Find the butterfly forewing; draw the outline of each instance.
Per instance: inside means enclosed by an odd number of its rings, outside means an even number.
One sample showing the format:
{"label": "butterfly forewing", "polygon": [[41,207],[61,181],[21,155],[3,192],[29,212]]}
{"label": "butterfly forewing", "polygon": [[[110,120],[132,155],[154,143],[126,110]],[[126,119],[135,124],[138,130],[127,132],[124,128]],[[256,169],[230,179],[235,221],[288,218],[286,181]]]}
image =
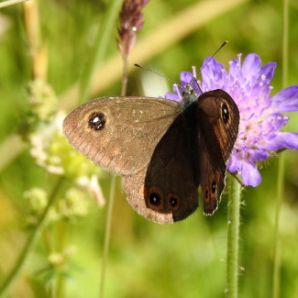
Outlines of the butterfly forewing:
{"label": "butterfly forewing", "polygon": [[105,97],[87,103],[79,107],[69,114],[64,121],[64,131],[69,141],[75,148],[97,164],[117,174],[124,175],[130,175],[139,171],[147,165],[154,149],[156,145],[173,121],[179,112],[179,106],[176,102],[153,98],[139,97]]}

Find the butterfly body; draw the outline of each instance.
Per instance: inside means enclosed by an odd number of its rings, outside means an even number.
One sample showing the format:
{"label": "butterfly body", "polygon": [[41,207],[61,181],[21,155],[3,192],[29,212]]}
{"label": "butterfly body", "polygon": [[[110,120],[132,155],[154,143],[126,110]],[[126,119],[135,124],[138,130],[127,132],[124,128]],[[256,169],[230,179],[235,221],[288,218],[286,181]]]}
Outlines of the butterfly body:
{"label": "butterfly body", "polygon": [[216,210],[219,198],[224,187],[225,164],[231,152],[238,133],[239,115],[238,109],[231,97],[225,92],[221,90],[215,90],[203,94],[197,98],[192,95],[188,97],[181,103],[163,99],[140,97],[105,97],[88,103],[79,107],[67,116],[64,122],[64,131],[71,144],[97,164],[123,177],[123,189],[127,194],[128,201],[135,210],[146,218],[159,223],[167,223],[183,219],[192,213],[198,207],[198,186],[202,187],[205,214],[211,214]]}

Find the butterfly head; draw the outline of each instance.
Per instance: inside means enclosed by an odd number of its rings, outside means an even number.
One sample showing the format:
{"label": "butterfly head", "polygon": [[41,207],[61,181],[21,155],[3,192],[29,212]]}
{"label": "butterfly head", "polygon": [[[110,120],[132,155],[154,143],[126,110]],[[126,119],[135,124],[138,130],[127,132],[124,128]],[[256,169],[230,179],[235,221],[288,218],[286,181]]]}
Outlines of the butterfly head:
{"label": "butterfly head", "polygon": [[194,89],[191,85],[192,84],[187,84],[182,94],[182,101],[183,107],[184,109],[188,107],[193,103],[196,101],[197,101],[198,97]]}

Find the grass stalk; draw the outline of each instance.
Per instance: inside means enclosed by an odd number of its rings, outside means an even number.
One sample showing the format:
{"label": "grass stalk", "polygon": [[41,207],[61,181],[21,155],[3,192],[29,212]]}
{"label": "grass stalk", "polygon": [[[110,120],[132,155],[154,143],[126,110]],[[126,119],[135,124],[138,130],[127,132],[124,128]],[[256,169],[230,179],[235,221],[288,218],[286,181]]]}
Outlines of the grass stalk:
{"label": "grass stalk", "polygon": [[43,44],[42,39],[41,33],[41,29],[39,9],[39,2],[36,0],[31,0],[24,3],[23,8],[24,6],[24,22],[29,50],[31,57],[32,80],[40,79],[45,81],[47,80],[48,60],[48,53],[47,46]]}
{"label": "grass stalk", "polygon": [[[277,186],[277,192],[276,205],[275,218],[274,237],[273,268],[273,298],[280,298],[280,278],[281,256],[281,242],[280,221],[280,217],[284,192],[285,159],[284,154],[280,154],[278,165]],[[287,86],[288,76],[288,46],[289,40],[288,36],[289,26],[289,5],[288,0],[283,0],[283,34],[282,49],[283,47],[282,56],[283,68],[282,73],[282,77],[283,87]]]}
{"label": "grass stalk", "polygon": [[[67,245],[67,236],[68,232],[69,224],[63,220],[57,223],[56,222],[57,229],[56,250],[62,254],[64,254],[65,250],[65,246]],[[58,274],[56,277],[56,281],[53,285],[53,292],[55,293],[55,297],[63,298],[65,295],[65,283],[66,277],[62,274]]]}
{"label": "grass stalk", "polygon": [[[104,298],[104,291],[106,271],[108,256],[110,239],[111,237],[111,228],[113,213],[114,201],[116,185],[116,176],[112,176],[111,181],[109,200],[108,207],[108,211],[106,221],[105,231],[104,248],[103,255],[101,272],[100,289],[100,298]],[[125,96],[126,95],[128,79],[128,58],[127,56],[123,57],[123,72],[122,79],[121,96]]]}
{"label": "grass stalk", "polygon": [[[103,254],[101,271],[100,288],[100,298],[104,297],[105,280],[106,274],[106,270],[108,258],[109,251],[109,247],[111,235],[111,228],[113,215],[114,201],[116,185],[117,180],[116,176],[112,176],[111,181],[110,192],[108,206],[108,210],[107,214],[105,230],[104,249]],[[124,55],[122,56],[123,68],[122,81],[121,92],[121,96],[125,96],[127,91],[128,75],[128,55]]]}
{"label": "grass stalk", "polygon": [[116,176],[112,176],[111,181],[110,191],[108,204],[108,208],[106,220],[105,230],[104,247],[103,252],[101,269],[100,286],[99,297],[102,298],[104,297],[104,293],[106,276],[107,263],[108,259],[109,250],[111,234],[111,230],[112,218],[114,201],[116,185]]}
{"label": "grass stalk", "polygon": [[36,240],[39,235],[42,228],[46,220],[48,214],[51,208],[56,200],[57,194],[63,181],[63,177],[60,177],[49,196],[49,200],[47,205],[35,227],[31,234],[28,238],[27,241],[18,258],[10,273],[9,273],[0,287],[0,297],[4,296],[4,295],[16,279],[27,259],[34,246]]}
{"label": "grass stalk", "polygon": [[121,92],[121,96],[125,96],[127,92],[128,75],[128,57],[126,56],[122,58],[123,62],[123,68],[122,81]]}
{"label": "grass stalk", "polygon": [[100,64],[103,60],[106,54],[108,46],[109,46],[110,42],[114,42],[114,38],[111,38],[113,30],[114,30],[117,19],[122,1],[120,0],[113,0],[109,10],[107,12],[103,22],[103,26],[100,25],[95,39],[94,46],[90,56],[90,59],[87,61],[85,69],[83,71],[81,80],[79,98],[79,102],[82,102],[86,100],[89,94],[90,81],[94,71],[95,67]]}
{"label": "grass stalk", "polygon": [[0,3],[0,8],[6,7],[21,3],[29,0],[8,0]]}
{"label": "grass stalk", "polygon": [[241,185],[237,180],[230,176],[230,186],[228,208],[228,229],[227,252],[227,297],[232,298],[238,298],[238,281],[239,259],[239,243],[240,217],[241,195]]}

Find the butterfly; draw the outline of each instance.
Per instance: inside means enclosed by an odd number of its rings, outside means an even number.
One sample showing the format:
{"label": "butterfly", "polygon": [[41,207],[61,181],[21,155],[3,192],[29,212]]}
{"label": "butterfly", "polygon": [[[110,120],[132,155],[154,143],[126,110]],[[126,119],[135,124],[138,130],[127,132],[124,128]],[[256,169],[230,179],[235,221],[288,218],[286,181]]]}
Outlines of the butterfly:
{"label": "butterfly", "polygon": [[78,107],[65,118],[63,126],[64,132],[70,143],[80,152],[98,165],[122,177],[122,186],[127,196],[128,202],[137,212],[153,222],[162,223],[170,223],[184,219],[196,210],[198,203],[198,187],[201,186],[204,213],[211,216],[217,208],[224,187],[226,168],[226,162],[229,158],[238,134],[239,118],[239,111],[231,96],[223,90],[218,89],[196,96],[191,90],[185,93],[181,102],[158,98],[142,97],[103,97],[89,102]]}

